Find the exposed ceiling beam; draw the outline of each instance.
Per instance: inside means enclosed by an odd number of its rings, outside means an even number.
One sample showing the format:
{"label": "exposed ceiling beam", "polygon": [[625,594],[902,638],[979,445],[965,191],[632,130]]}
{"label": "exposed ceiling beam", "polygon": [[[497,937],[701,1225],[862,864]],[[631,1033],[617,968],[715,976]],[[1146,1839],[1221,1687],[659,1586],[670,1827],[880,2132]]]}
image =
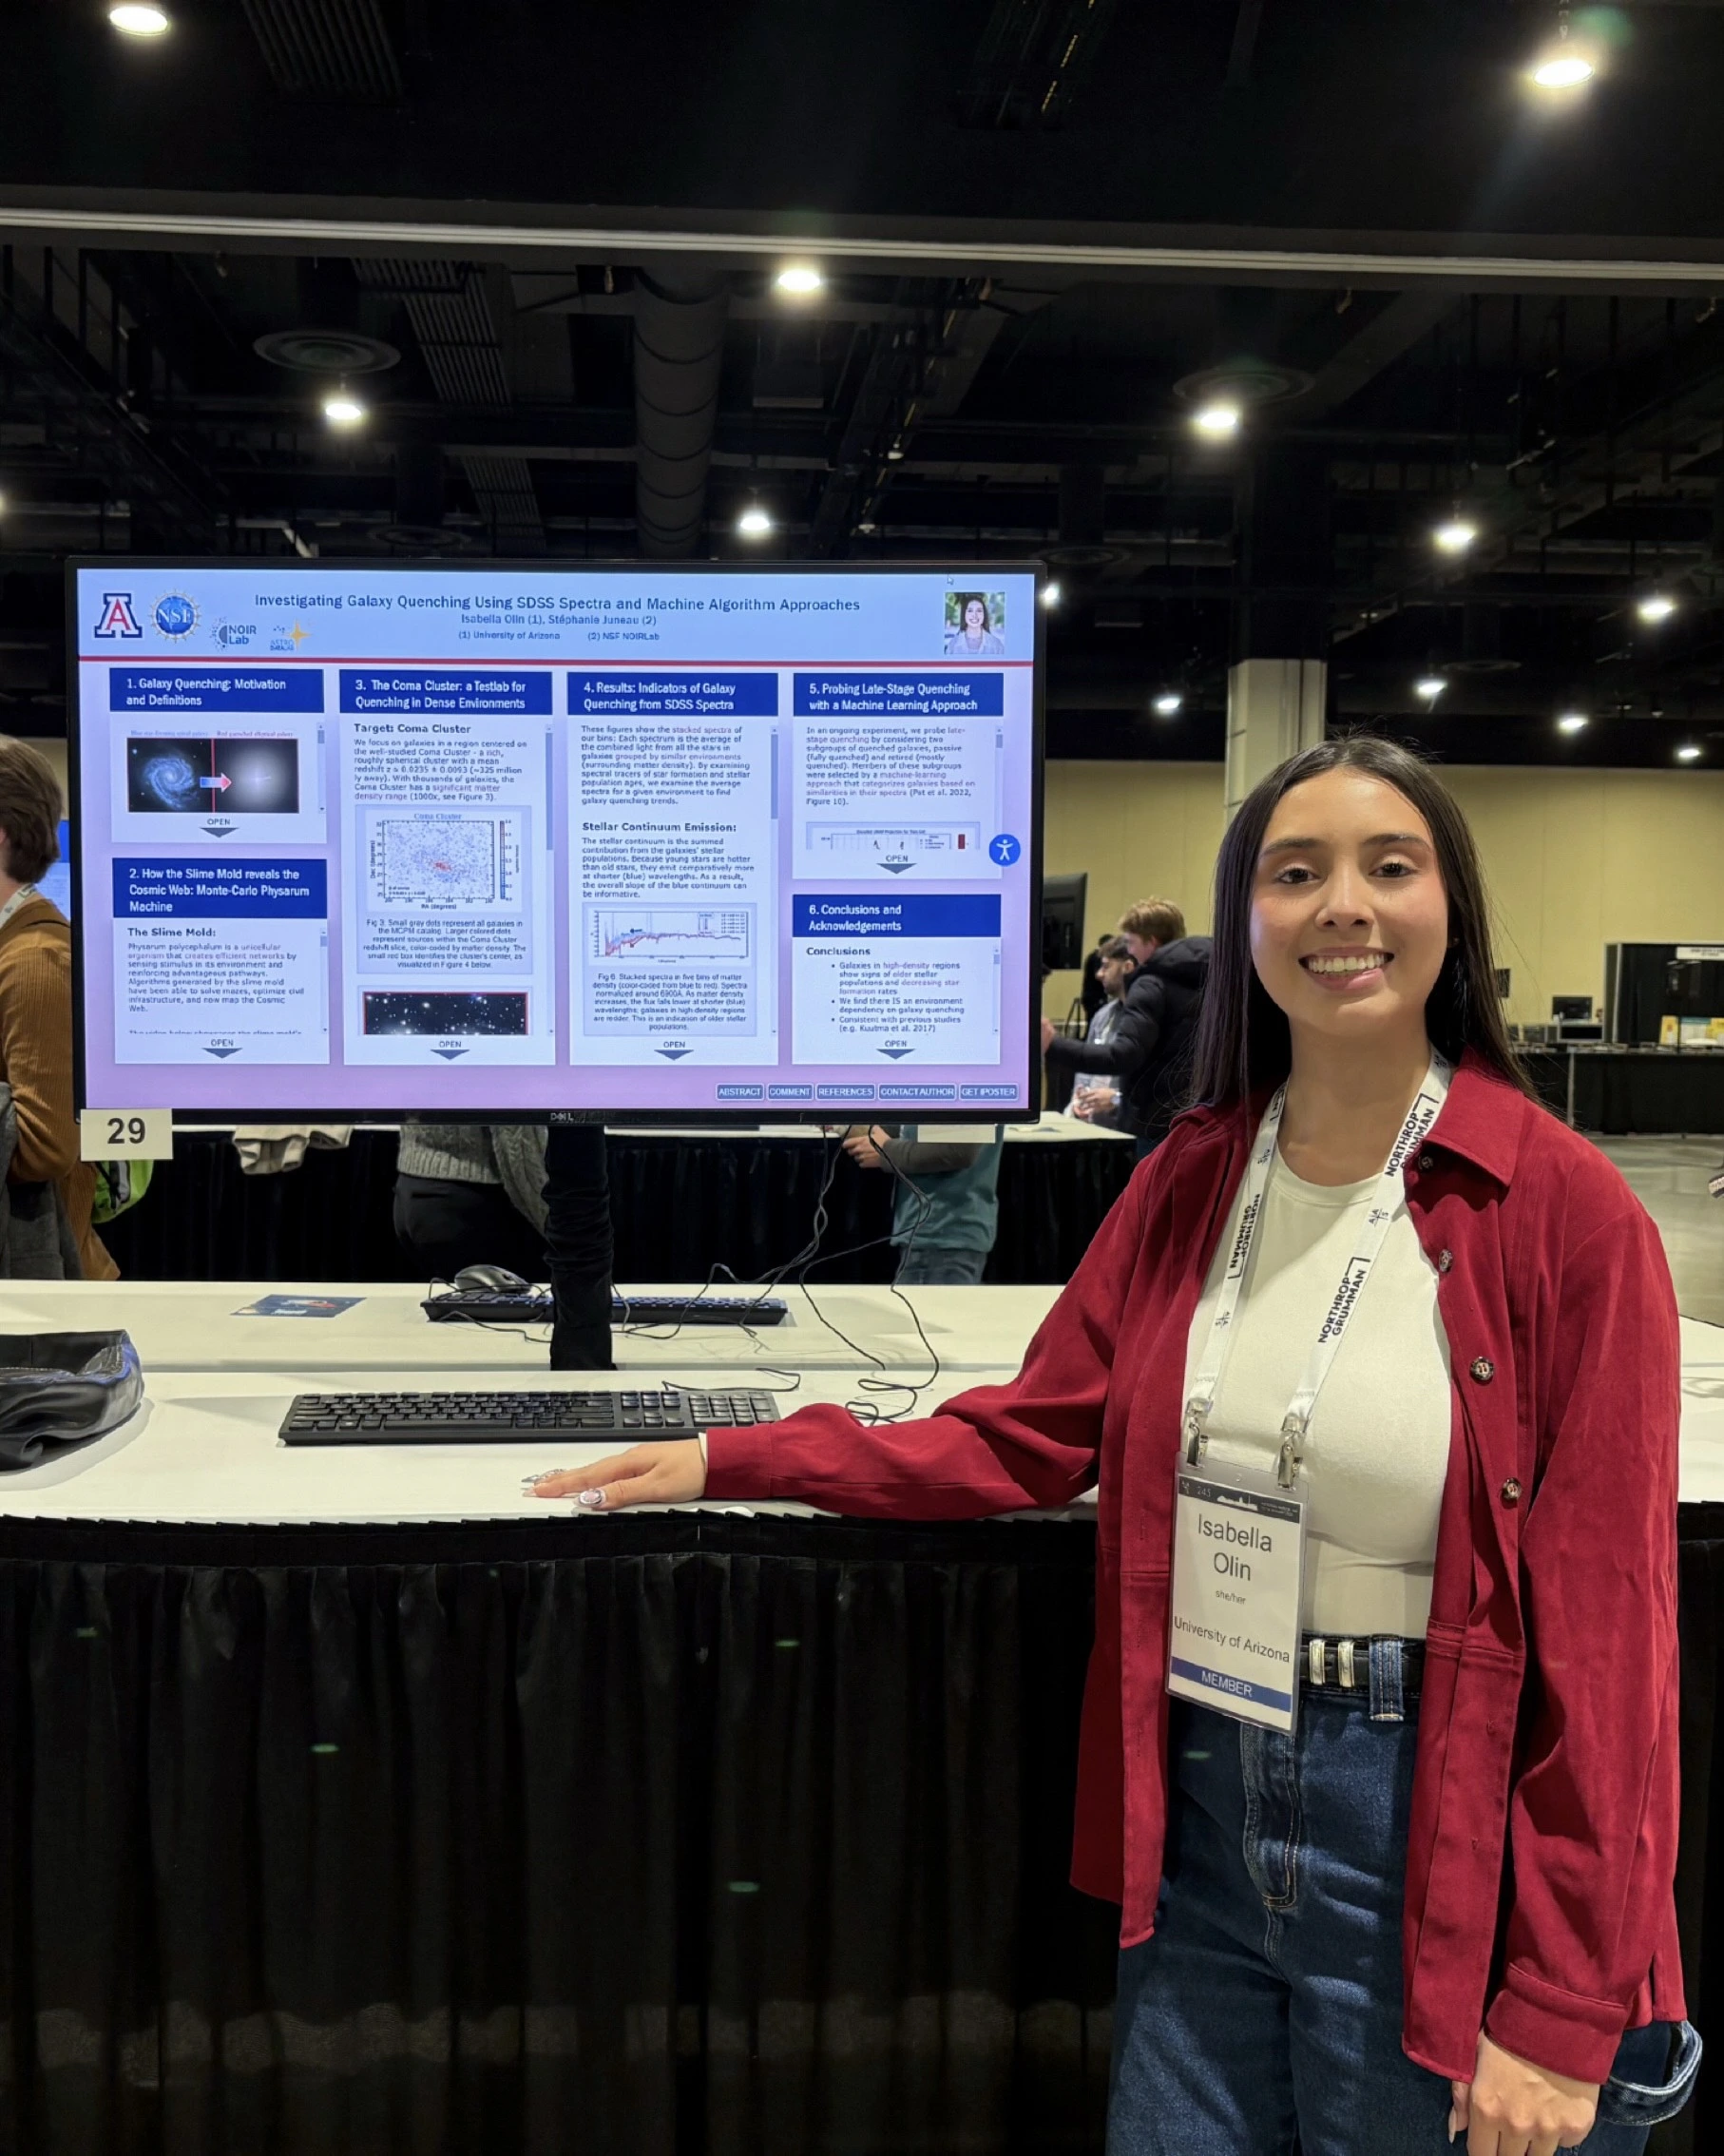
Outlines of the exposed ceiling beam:
{"label": "exposed ceiling beam", "polygon": [[552,209],[527,221],[495,221],[449,205],[342,204],[324,198],[239,210],[229,197],[160,199],[128,208],[109,195],[65,200],[67,191],[0,186],[0,235],[71,235],[85,244],[269,252],[450,256],[509,260],[524,269],[552,257],[570,262],[629,262],[697,254],[722,265],[745,267],[778,260],[792,244],[825,260],[877,272],[985,276],[1025,267],[1080,278],[1100,273],[1157,280],[1394,288],[1434,280],[1464,290],[1601,290],[1710,294],[1724,286],[1724,237],[1692,241],[1650,238],[1614,255],[1599,241],[1577,236],[1567,253],[1547,236],[1495,235],[1487,252],[1424,235],[1300,236],[1264,246],[1260,233],[1116,228],[1110,237],[1077,237],[1096,230],[954,221],[937,229],[913,220],[890,232],[860,230],[838,219],[824,232],[787,231],[781,219],[713,221],[700,229],[654,223],[644,212],[621,212],[614,222],[571,222]]}
{"label": "exposed ceiling beam", "polygon": [[1398,295],[1370,319],[1318,372],[1310,389],[1287,407],[1287,419],[1297,428],[1309,427],[1344,407],[1373,379],[1420,341],[1457,303],[1454,294],[1427,286]]}

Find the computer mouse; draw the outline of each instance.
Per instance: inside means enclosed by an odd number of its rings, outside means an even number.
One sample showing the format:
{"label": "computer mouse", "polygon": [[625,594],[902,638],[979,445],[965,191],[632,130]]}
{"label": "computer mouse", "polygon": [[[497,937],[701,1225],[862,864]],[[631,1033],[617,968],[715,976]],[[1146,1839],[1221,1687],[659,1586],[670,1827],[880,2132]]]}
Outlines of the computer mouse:
{"label": "computer mouse", "polygon": [[530,1284],[512,1271],[494,1264],[480,1263],[464,1267],[455,1275],[451,1284],[456,1290],[513,1294],[530,1293]]}

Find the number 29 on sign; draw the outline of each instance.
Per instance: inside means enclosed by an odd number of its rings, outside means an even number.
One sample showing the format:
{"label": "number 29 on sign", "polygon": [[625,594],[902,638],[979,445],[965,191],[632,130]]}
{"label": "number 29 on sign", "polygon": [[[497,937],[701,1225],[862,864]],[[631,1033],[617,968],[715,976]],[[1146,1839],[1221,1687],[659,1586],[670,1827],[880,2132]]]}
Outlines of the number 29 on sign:
{"label": "number 29 on sign", "polygon": [[121,1159],[164,1160],[171,1158],[173,1149],[173,1122],[171,1109],[117,1110],[105,1108],[84,1110],[80,1116],[80,1155],[84,1161]]}

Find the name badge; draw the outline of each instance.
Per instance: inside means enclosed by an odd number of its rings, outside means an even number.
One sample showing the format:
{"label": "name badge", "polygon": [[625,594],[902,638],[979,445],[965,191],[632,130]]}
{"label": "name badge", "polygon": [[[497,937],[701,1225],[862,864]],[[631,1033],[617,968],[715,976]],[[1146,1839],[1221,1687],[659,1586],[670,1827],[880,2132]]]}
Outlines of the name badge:
{"label": "name badge", "polygon": [[1296,1715],[1305,1509],[1302,1497],[1245,1470],[1180,1466],[1177,1478],[1167,1691],[1256,1725],[1292,1732]]}

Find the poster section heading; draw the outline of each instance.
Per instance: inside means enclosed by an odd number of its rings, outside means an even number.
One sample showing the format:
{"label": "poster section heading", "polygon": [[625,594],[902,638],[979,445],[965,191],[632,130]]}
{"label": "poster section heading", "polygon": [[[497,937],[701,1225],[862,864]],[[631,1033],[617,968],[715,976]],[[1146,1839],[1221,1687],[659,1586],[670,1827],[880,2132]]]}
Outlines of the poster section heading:
{"label": "poster section heading", "polygon": [[794,933],[798,938],[821,936],[1000,937],[1002,922],[1002,904],[998,895],[912,895],[875,896],[871,895],[798,895],[794,901]]}
{"label": "poster section heading", "polygon": [[272,674],[252,669],[180,671],[175,669],[113,667],[109,674],[109,703],[114,712],[181,711],[321,713],[324,707],[322,675],[317,671]]}
{"label": "poster section heading", "polygon": [[546,673],[499,673],[488,670],[437,672],[385,669],[361,671],[343,669],[339,677],[340,710],[345,714],[464,715],[549,715],[552,709],[550,678]]}
{"label": "poster section heading", "polygon": [[122,920],[151,916],[219,919],[322,919],[328,914],[327,866],[321,859],[263,863],[215,862],[200,859],[153,859],[115,858],[112,864],[114,914]]}
{"label": "poster section heading", "polygon": [[733,674],[675,673],[652,674],[574,671],[567,676],[567,708],[570,716],[682,716],[704,717],[776,716],[778,706],[777,680],[771,670]]}

